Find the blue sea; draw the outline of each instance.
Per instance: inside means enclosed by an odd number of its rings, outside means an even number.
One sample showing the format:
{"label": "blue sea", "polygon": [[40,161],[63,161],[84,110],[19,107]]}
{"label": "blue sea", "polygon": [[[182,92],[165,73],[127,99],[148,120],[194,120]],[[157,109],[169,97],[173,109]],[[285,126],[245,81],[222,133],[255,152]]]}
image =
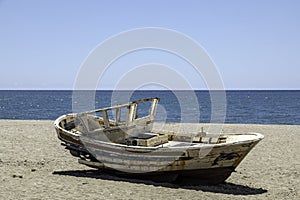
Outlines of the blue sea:
{"label": "blue sea", "polygon": [[[226,91],[226,110],[225,123],[272,124],[281,124],[300,125],[300,91],[273,91],[265,91],[244,90],[240,91]],[[73,112],[72,105],[76,100],[72,99],[73,91],[43,90],[0,90],[0,119],[41,120],[54,120],[61,115]],[[169,122],[181,122],[184,114],[184,122],[195,122],[195,118],[199,123],[209,123],[211,120],[211,97],[209,91],[159,91],[139,90],[133,92],[130,100],[134,100],[152,97],[160,97],[159,107],[157,113],[157,118]],[[126,103],[122,102],[112,101],[112,91],[96,91],[94,102],[94,108],[100,108],[110,106],[115,103]],[[191,96],[191,92],[196,95],[197,105],[190,101]],[[185,98],[178,99],[178,93]],[[200,117],[196,118],[194,117],[200,113]],[[122,91],[118,94],[122,97]],[[186,109],[182,112],[182,106]]]}

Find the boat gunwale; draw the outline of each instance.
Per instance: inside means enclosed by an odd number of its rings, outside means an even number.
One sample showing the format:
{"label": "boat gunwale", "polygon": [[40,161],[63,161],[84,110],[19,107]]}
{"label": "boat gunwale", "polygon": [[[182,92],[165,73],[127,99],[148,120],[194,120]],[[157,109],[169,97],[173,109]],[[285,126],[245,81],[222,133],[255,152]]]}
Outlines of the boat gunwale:
{"label": "boat gunwale", "polygon": [[[99,144],[109,145],[111,146],[128,148],[137,149],[153,150],[160,149],[197,149],[201,148],[202,149],[206,148],[221,147],[223,146],[245,144],[251,143],[259,141],[263,139],[263,135],[259,133],[253,133],[238,134],[241,135],[254,135],[258,136],[258,137],[254,139],[251,139],[235,142],[220,143],[216,144],[217,143],[211,144],[203,143],[199,143],[181,142],[183,143],[187,143],[190,145],[182,146],[165,146],[164,144],[153,147],[139,146],[137,146],[122,144],[110,142],[107,142],[99,140],[92,139],[88,137],[84,136],[79,136],[79,138],[82,137],[87,138],[92,141]],[[180,142],[182,141],[177,141]]]}

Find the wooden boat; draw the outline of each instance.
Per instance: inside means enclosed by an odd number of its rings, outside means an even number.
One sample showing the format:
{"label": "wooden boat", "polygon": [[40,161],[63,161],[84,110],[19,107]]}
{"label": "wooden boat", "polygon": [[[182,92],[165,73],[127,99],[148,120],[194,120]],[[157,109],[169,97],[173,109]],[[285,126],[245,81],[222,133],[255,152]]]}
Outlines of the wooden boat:
{"label": "wooden boat", "polygon": [[[128,176],[142,178],[149,178],[156,181],[166,181],[175,182],[215,184],[224,182],[231,174],[248,153],[259,141],[263,139],[263,135],[258,133],[233,134],[221,134],[215,135],[201,131],[194,134],[183,134],[178,132],[168,131],[158,131],[153,129],[154,118],[159,98],[151,98],[136,101],[101,109],[81,113],[67,114],[60,117],[54,123],[58,137],[73,156],[79,157],[79,163],[92,167],[102,169],[106,171]],[[149,113],[140,112],[143,107],[148,106]]]}

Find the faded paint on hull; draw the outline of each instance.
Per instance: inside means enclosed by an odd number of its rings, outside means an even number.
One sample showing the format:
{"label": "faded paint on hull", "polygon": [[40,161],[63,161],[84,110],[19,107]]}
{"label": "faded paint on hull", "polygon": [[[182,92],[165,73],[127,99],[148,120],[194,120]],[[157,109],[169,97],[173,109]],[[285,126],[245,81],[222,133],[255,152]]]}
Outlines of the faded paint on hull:
{"label": "faded paint on hull", "polygon": [[225,145],[221,146],[213,147],[207,155],[203,156],[200,155],[202,148],[173,149],[158,149],[152,152],[144,153],[137,153],[129,152],[119,147],[114,147],[108,148],[106,143],[105,145],[98,144],[90,144],[86,143],[89,152],[100,162],[105,164],[108,168],[112,168],[120,171],[124,171],[130,173],[137,173],[157,171],[168,171],[191,170],[226,167],[231,167],[235,168],[243,159],[247,154],[259,141],[246,143],[248,144],[234,144],[229,147]]}

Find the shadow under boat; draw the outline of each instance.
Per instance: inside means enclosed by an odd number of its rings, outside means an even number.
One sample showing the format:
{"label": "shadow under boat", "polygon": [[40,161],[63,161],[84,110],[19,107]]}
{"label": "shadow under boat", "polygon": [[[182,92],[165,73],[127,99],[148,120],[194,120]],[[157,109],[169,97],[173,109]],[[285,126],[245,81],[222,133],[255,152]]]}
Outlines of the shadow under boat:
{"label": "shadow under boat", "polygon": [[261,188],[256,188],[225,182],[217,185],[201,184],[194,185],[187,181],[178,183],[160,182],[155,182],[151,180],[137,178],[131,178],[124,176],[121,174],[116,174],[104,172],[100,170],[68,170],[66,171],[55,171],[51,174],[55,175],[70,176],[79,177],[92,178],[104,180],[122,181],[125,182],[142,184],[149,185],[178,189],[178,188],[198,191],[218,193],[226,194],[239,195],[256,195],[266,193],[268,190]]}

